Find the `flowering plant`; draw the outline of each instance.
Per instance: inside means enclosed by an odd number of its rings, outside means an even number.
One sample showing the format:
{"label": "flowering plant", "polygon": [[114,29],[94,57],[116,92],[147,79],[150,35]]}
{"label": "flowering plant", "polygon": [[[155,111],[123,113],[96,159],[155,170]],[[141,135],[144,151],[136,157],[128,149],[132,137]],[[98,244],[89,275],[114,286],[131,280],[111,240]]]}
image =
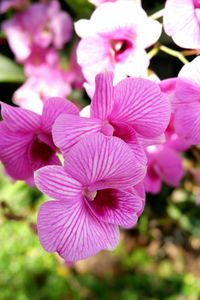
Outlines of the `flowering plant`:
{"label": "flowering plant", "polygon": [[[18,64],[13,64],[2,55],[2,59],[24,78],[23,83],[13,94],[13,101],[18,107],[1,102],[0,143],[0,159],[4,167],[5,174],[15,181],[24,180],[28,185],[36,187],[51,198],[39,208],[37,223],[38,236],[43,247],[49,252],[56,252],[69,263],[89,257],[104,249],[113,250],[119,242],[119,227],[126,228],[137,226],[137,222],[145,207],[145,192],[156,194],[161,191],[162,182],[172,187],[178,187],[185,173],[182,154],[200,144],[200,116],[199,91],[200,87],[199,32],[199,1],[185,0],[167,0],[164,9],[148,17],[139,0],[91,1],[96,6],[88,19],[81,19],[74,22],[69,12],[63,10],[58,0],[42,1],[2,0],[0,10],[5,17],[1,24],[1,30]],[[183,65],[176,77],[162,80],[156,75],[150,63],[160,50],[179,59]],[[163,16],[163,30],[179,46],[190,50],[174,50],[160,43],[162,29],[161,16]],[[197,55],[190,62],[186,59],[186,55]],[[84,105],[83,98],[89,100],[89,106]],[[80,38],[72,43],[71,39],[76,35]],[[171,18],[172,13],[176,12],[179,17]],[[76,92],[80,95],[78,102],[75,96]],[[67,62],[67,51],[71,51]],[[19,67],[20,63],[23,67],[23,74]],[[196,195],[198,204],[199,189]],[[66,44],[72,48],[66,50]],[[84,88],[89,97],[84,95]],[[12,11],[11,16],[6,13]],[[197,171],[194,167],[193,174]]]}

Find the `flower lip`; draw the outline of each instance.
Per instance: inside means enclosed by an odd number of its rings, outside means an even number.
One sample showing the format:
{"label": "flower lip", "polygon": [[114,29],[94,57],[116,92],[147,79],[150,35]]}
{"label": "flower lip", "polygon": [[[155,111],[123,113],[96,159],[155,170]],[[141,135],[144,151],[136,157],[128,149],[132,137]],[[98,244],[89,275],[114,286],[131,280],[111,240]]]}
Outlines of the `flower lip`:
{"label": "flower lip", "polygon": [[44,163],[48,163],[53,155],[54,155],[55,151],[46,143],[40,140],[39,137],[36,137],[31,146],[30,153],[31,156],[33,160],[40,160]]}
{"label": "flower lip", "polygon": [[200,8],[200,0],[193,0],[194,7],[196,8]]}
{"label": "flower lip", "polygon": [[133,49],[133,45],[132,41],[127,39],[122,38],[120,39],[112,39],[110,42],[111,49],[110,50],[111,55],[114,60],[118,62],[124,60],[129,54]]}

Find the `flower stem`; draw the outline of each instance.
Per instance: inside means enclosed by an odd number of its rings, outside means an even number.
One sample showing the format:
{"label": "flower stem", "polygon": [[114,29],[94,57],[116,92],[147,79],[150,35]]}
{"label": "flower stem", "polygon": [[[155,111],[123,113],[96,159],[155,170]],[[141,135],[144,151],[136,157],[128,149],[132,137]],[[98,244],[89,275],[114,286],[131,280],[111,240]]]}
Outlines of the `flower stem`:
{"label": "flower stem", "polygon": [[189,62],[184,56],[181,52],[174,50],[163,45],[160,45],[159,49],[164,52],[172,56],[176,57],[184,64],[190,63]]}

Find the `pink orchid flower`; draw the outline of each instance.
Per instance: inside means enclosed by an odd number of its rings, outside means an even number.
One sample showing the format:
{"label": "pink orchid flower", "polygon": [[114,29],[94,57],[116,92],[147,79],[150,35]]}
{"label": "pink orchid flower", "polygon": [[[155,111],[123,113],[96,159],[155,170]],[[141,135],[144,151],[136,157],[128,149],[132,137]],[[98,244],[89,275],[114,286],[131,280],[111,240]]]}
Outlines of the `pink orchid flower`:
{"label": "pink orchid flower", "polygon": [[196,57],[192,62],[185,65],[181,70],[178,76],[176,87],[176,91],[174,100],[175,112],[175,130],[179,136],[186,140],[190,144],[196,145],[200,144],[200,57]]}
{"label": "pink orchid flower", "polygon": [[75,25],[75,29],[78,36],[82,38],[78,46],[77,53],[78,63],[81,65],[84,76],[88,82],[92,82],[96,74],[105,71],[111,71],[115,73],[115,81],[117,82],[127,76],[138,76],[146,72],[149,63],[149,59],[145,50],[147,48],[157,41],[161,33],[161,24],[154,20],[149,19],[141,6],[132,1],[118,1],[114,3],[105,3],[99,6],[93,13],[90,20],[79,20]]}
{"label": "pink orchid flower", "polygon": [[164,13],[164,27],[165,31],[168,35],[172,37],[173,41],[179,46],[185,48],[196,49],[200,49],[200,0],[167,0]]}
{"label": "pink orchid flower", "polygon": [[21,108],[13,107],[1,102],[2,114],[3,121],[0,122],[0,159],[4,165],[7,174],[15,180],[25,180],[31,184],[33,177],[33,172],[42,166],[60,164],[59,160],[56,155],[57,151],[56,147],[53,142],[51,133],[53,124],[58,116],[64,112],[74,114],[79,114],[78,109],[69,101],[59,98],[51,98],[45,102],[42,115],[39,115],[33,112]]}
{"label": "pink orchid flower", "polygon": [[65,260],[70,262],[83,259],[95,254],[102,249],[106,249],[111,250],[115,248],[118,242],[118,226],[125,228],[129,228],[133,226],[137,223],[138,217],[143,209],[144,201],[132,187],[142,180],[145,174],[145,168],[142,168],[136,161],[132,152],[126,144],[117,137],[106,137],[99,133],[84,138],[71,149],[68,153],[64,153],[64,167],[58,166],[49,166],[42,168],[35,172],[35,183],[38,188],[54,200],[44,203],[39,210],[38,220],[37,224],[40,242],[45,249],[49,252],[58,252]]}
{"label": "pink orchid flower", "polygon": [[146,192],[149,192],[153,194],[156,194],[160,192],[163,181],[170,186],[174,187],[178,186],[184,174],[181,157],[180,157],[179,153],[165,144],[166,145],[161,145],[149,146],[146,150],[148,159],[147,170],[147,174],[144,181],[145,187]]}
{"label": "pink orchid flower", "polygon": [[26,6],[29,2],[29,0],[1,0],[0,5],[0,12],[3,13],[7,12],[8,10],[12,8],[19,9],[20,9]]}
{"label": "pink orchid flower", "polygon": [[64,71],[57,66],[52,65],[52,66],[44,64],[37,68],[30,66],[28,70],[32,75],[28,77],[22,86],[16,90],[13,96],[13,102],[23,108],[31,110],[37,113],[41,113],[45,102],[48,98],[53,97],[65,97],[69,95],[71,91],[70,80],[70,74]]}
{"label": "pink orchid flower", "polygon": [[78,142],[83,135],[87,135],[96,132],[100,132],[108,136],[116,136],[121,138],[131,147],[138,159],[144,162],[145,155],[143,148],[139,143],[138,136],[148,139],[155,138],[161,135],[165,130],[169,122],[170,108],[168,101],[163,96],[158,85],[146,79],[134,78],[128,78],[123,80],[113,88],[113,75],[110,73],[96,75],[96,88],[94,96],[92,100],[90,110],[91,116],[90,118],[75,116],[64,114],[59,117],[56,121],[53,128],[53,138],[56,145],[63,151],[69,150],[74,144]]}
{"label": "pink orchid flower", "polygon": [[69,15],[65,12],[61,11],[60,5],[57,0],[53,0],[47,4],[43,3],[35,3],[29,6],[27,10],[22,12],[18,12],[9,20],[5,21],[2,25],[2,29],[5,33],[7,37],[10,46],[18,61],[23,62],[29,57],[34,50],[35,45],[42,48],[46,48],[52,45],[56,48],[60,49],[71,38],[72,32],[72,21]]}

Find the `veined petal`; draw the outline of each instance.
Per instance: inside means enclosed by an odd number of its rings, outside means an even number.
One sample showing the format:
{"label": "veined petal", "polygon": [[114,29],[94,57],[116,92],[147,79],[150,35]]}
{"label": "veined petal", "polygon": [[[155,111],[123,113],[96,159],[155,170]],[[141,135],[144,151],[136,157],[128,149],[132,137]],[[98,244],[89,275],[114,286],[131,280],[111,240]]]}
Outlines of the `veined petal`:
{"label": "veined petal", "polygon": [[39,190],[56,200],[61,200],[72,201],[69,203],[74,203],[72,202],[76,201],[76,197],[80,195],[82,191],[82,185],[76,180],[70,177],[66,172],[63,167],[59,166],[46,166],[34,172],[35,183]]}
{"label": "veined petal", "polygon": [[147,158],[144,149],[143,145],[141,144],[135,131],[132,127],[125,123],[119,122],[113,122],[114,132],[114,136],[116,136],[120,138],[127,143],[133,152],[137,160],[143,165],[145,165],[147,162]]}
{"label": "veined petal", "polygon": [[28,133],[33,132],[39,128],[40,128],[40,123],[41,123],[39,115],[31,111],[17,107],[14,107],[9,105],[2,102],[1,103],[2,112],[1,112],[3,119],[6,123],[7,127],[14,132],[21,132]]}
{"label": "veined petal", "polygon": [[95,197],[94,201],[88,201],[88,204],[97,218],[107,223],[116,224],[114,225],[119,225],[124,228],[128,228],[132,227],[137,223],[138,217],[138,212],[140,212],[144,205],[143,206],[144,201],[135,193],[131,193],[129,192],[112,189],[104,189],[106,190],[101,190],[97,192],[97,196]]}
{"label": "veined petal", "polygon": [[195,106],[195,102],[198,103],[200,102],[200,92],[199,94],[200,88],[200,83],[199,85],[195,82],[191,80],[183,78],[178,78],[177,81],[176,90],[174,100],[173,102],[174,106],[175,109],[179,107],[176,105],[180,105],[180,107],[183,105],[189,105],[193,103]]}
{"label": "veined petal", "polygon": [[38,232],[41,243],[46,250],[50,252],[57,252],[67,261],[74,261],[84,259],[99,252],[100,250],[105,249],[111,250],[115,248],[118,242],[118,230],[117,226],[102,222],[95,217],[86,206],[82,198],[77,199],[77,201],[72,204],[71,200],[69,206],[67,202],[56,201],[52,201],[44,203],[39,210],[38,221]]}
{"label": "veined petal", "polygon": [[12,131],[6,126],[4,121],[0,121],[0,160],[4,164],[6,171],[13,179],[18,180],[24,180],[33,176],[33,171],[30,162],[28,158],[28,149],[30,144],[31,144],[34,137],[33,134],[21,133],[17,133]]}
{"label": "veined petal", "polygon": [[57,119],[53,127],[53,138],[54,142],[57,146],[63,153],[67,153],[73,145],[75,145],[79,140],[83,138],[83,136],[100,131],[102,126],[102,122],[98,119],[93,119],[66,114],[64,114],[57,118]]}
{"label": "veined petal", "polygon": [[146,137],[151,138],[155,137],[163,133],[167,126],[169,122],[170,114],[170,106],[168,101],[162,94],[158,84],[145,79],[137,78],[127,78],[118,83],[114,90],[114,99],[115,101],[113,111],[109,118],[109,121],[124,122],[132,126],[136,131],[138,133]]}
{"label": "veined petal", "polygon": [[51,132],[53,124],[58,117],[58,116],[64,113],[76,115],[79,115],[79,111],[78,109],[73,103],[66,99],[58,97],[52,98],[50,98],[44,102],[43,112],[41,118],[43,131],[44,130],[48,132]]}
{"label": "veined petal", "polygon": [[85,186],[90,186],[91,189],[108,188],[123,188],[137,183],[142,180],[145,174],[145,167],[140,165],[128,145],[120,139],[116,137],[107,137],[99,133],[97,134],[91,134],[90,136],[84,137],[64,156],[65,160],[65,170],[74,178]]}
{"label": "veined petal", "polygon": [[198,101],[197,103],[193,103],[189,104],[190,103],[183,104],[178,106],[176,111],[175,112],[175,121],[174,119],[175,130],[179,136],[183,138],[188,142],[195,145],[199,145],[200,143],[200,104]]}
{"label": "veined petal", "polygon": [[111,112],[112,111],[114,102],[113,97],[113,89],[114,91],[113,84],[113,73],[101,73],[103,74],[98,74],[95,79],[96,84],[95,87],[95,92],[92,100],[91,107],[91,116],[95,118],[98,118],[102,120],[105,120]]}
{"label": "veined petal", "polygon": [[184,79],[188,80],[192,82],[198,86],[200,86],[200,56],[198,56],[189,63],[183,66],[178,75],[179,80],[180,79]]}

